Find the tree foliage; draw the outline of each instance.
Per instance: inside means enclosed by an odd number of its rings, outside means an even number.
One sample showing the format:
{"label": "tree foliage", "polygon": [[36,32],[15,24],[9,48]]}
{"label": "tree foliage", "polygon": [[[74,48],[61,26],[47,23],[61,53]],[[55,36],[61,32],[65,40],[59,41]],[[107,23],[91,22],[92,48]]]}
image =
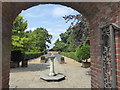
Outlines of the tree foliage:
{"label": "tree foliage", "polygon": [[67,44],[63,42],[58,39],[57,39],[55,43],[54,42],[55,46],[54,45],[53,50],[58,51],[66,51]]}
{"label": "tree foliage", "polygon": [[[84,17],[80,14],[78,15],[70,15],[63,17],[66,21],[66,23],[70,21],[71,20],[73,20],[71,23],[70,27],[67,29],[65,33],[61,33],[60,36],[61,41],[55,43],[55,47],[54,45],[53,50],[56,49],[54,50],[59,50],[60,48],[60,51],[67,51],[71,52],[69,51],[75,52],[75,48],[77,48],[77,46],[80,46],[84,43],[89,43],[89,37],[88,28],[88,24],[85,18],[82,18]],[[63,46],[60,46],[61,45]],[[64,50],[61,50],[62,49]]]}
{"label": "tree foliage", "polygon": [[46,29],[42,28],[38,28],[36,29],[32,32],[29,32],[28,36],[29,38],[29,51],[42,51],[46,50],[49,46],[48,47],[47,43],[51,43],[52,34],[51,36]]}
{"label": "tree foliage", "polygon": [[12,50],[21,50],[21,51],[25,50],[26,52],[26,48],[25,47],[27,46],[28,38],[27,39],[25,31],[27,28],[27,24],[28,26],[27,20],[26,20],[21,16],[19,15],[15,20],[13,23],[12,34]]}
{"label": "tree foliage", "polygon": [[74,47],[73,42],[71,36],[71,34],[73,30],[71,29],[66,29],[68,30],[64,33],[62,33],[59,35],[61,40],[57,39],[55,43],[54,42],[55,46],[54,45],[53,50],[62,51],[75,51],[75,48],[72,47]]}
{"label": "tree foliage", "polygon": [[22,15],[21,17],[20,14],[15,20],[13,23],[12,36],[12,50],[21,50],[23,52],[32,52],[30,51],[34,52],[43,51],[47,49],[47,47],[50,47],[46,44],[49,43],[51,43],[52,34],[51,36],[46,29],[39,27],[41,28],[37,28],[33,31],[29,30],[31,31],[26,31],[28,23],[27,24],[27,20],[24,19]]}
{"label": "tree foliage", "polygon": [[87,42],[88,44],[89,38],[88,24],[88,23],[86,19],[80,14],[76,15],[70,15],[63,17],[66,21],[66,23],[71,20],[73,20],[71,23],[70,27],[68,28],[73,29],[73,31],[71,35],[72,39],[73,37],[74,46],[76,46],[83,45],[81,44]]}
{"label": "tree foliage", "polygon": [[84,43],[82,46],[78,46],[76,49],[76,57],[77,57],[79,62],[83,60],[86,60],[86,62],[89,57],[90,59],[90,46],[89,45]]}

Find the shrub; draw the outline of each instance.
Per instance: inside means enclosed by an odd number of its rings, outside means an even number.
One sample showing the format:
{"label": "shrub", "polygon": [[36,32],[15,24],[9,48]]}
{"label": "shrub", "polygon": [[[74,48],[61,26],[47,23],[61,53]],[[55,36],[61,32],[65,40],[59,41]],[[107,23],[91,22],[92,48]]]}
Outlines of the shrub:
{"label": "shrub", "polygon": [[90,46],[86,44],[83,44],[80,48],[80,46],[77,47],[76,52],[76,56],[78,61],[81,62],[82,60],[86,60],[86,59],[90,58]]}
{"label": "shrub", "polygon": [[79,62],[82,62],[82,60],[88,60],[86,59],[90,58],[90,46],[86,44],[84,44],[80,47],[79,45],[76,49],[76,52],[61,52],[60,54],[73,59]]}
{"label": "shrub", "polygon": [[45,60],[45,56],[41,56],[41,60]]}
{"label": "shrub", "polygon": [[24,58],[23,53],[19,50],[13,50],[15,51],[11,51],[11,61],[18,62],[22,61]]}
{"label": "shrub", "polygon": [[64,61],[64,57],[61,57],[61,60]]}
{"label": "shrub", "polygon": [[62,53],[60,52],[62,51],[58,51],[58,54]]}
{"label": "shrub", "polygon": [[65,63],[64,57],[61,57],[59,61],[60,65],[61,64]]}
{"label": "shrub", "polygon": [[28,60],[39,57],[44,54],[40,52],[25,52],[24,55],[24,60]]}
{"label": "shrub", "polygon": [[47,51],[45,50],[44,49],[43,54],[47,54]]}

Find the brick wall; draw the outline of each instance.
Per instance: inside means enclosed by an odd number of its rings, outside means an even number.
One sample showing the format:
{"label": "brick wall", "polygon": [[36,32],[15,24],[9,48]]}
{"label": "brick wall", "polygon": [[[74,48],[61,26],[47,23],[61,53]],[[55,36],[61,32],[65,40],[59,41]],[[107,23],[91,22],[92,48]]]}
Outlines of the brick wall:
{"label": "brick wall", "polygon": [[116,44],[115,42],[116,50],[116,65],[117,71],[116,69],[117,73],[117,86],[120,87],[120,32],[117,31],[115,34],[115,40]]}
{"label": "brick wall", "polygon": [[[60,3],[60,4],[69,6],[76,10],[80,12],[89,20],[90,26],[90,31],[89,29],[90,34],[91,54],[91,62],[92,60],[91,67],[92,72],[91,79],[91,84],[92,88],[102,88],[103,83],[102,80],[102,72],[101,57],[100,44],[101,46],[100,39],[100,33],[99,26],[106,23],[115,23],[120,26],[120,4],[118,3]],[[0,82],[0,86],[4,88],[8,88],[10,67],[10,50],[11,44],[10,46],[11,38],[11,30],[12,22],[15,18],[21,11],[21,10],[26,9],[32,6],[37,5],[39,4],[37,3],[21,3],[23,4],[17,3],[6,3],[1,6],[3,6],[2,11],[3,9],[2,16],[2,26],[3,26],[0,32],[0,36],[1,35],[1,31],[5,31],[2,33],[2,37],[0,39],[0,53],[1,51],[0,55],[2,55],[0,58],[0,59],[2,62],[2,69],[0,70],[0,78],[1,79],[1,75],[2,76],[2,80],[1,80],[0,81],[2,81],[2,82],[2,86]],[[120,74],[119,70],[120,64],[119,47],[120,46],[119,44],[120,34],[118,33],[117,32],[115,38],[116,46],[116,56],[117,76],[117,86],[120,87]],[[1,41],[2,43],[2,51],[1,48]],[[3,73],[1,73],[1,71],[2,70]]]}
{"label": "brick wall", "polygon": [[[118,2],[116,6],[115,3],[113,3],[111,6],[101,7],[100,13],[98,13],[97,17],[91,22],[92,30],[90,31],[90,35],[91,37],[90,38],[91,42],[90,40],[91,46],[91,51],[92,67],[91,65],[92,75],[91,80],[92,84],[92,88],[98,88],[102,87],[102,70],[101,63],[100,46],[99,48],[100,44],[100,37],[99,26],[104,25],[110,23],[114,23],[118,25],[119,27],[120,25],[120,5],[118,5]],[[115,39],[116,53],[116,64],[117,78],[116,76],[117,80],[117,86],[119,89],[120,85],[120,32],[116,31],[115,35]],[[111,7],[113,5],[112,9]],[[97,41],[98,39],[98,43]]]}
{"label": "brick wall", "polygon": [[0,90],[2,87],[2,3],[0,1]]}
{"label": "brick wall", "polygon": [[91,84],[92,88],[98,88],[102,87],[102,82],[101,84],[102,80],[101,82],[102,78],[102,73],[101,75],[102,72],[101,67],[102,69],[101,64],[101,53],[100,49],[101,51],[100,46],[100,41],[99,43],[100,39],[99,41],[100,36],[99,38],[100,34],[98,28],[96,28],[96,24],[95,23],[95,27],[90,27],[93,29],[90,29],[90,50],[91,54],[90,52],[91,56],[91,63],[92,61],[91,66],[91,72],[92,70],[91,77]]}
{"label": "brick wall", "polygon": [[[2,32],[2,37],[5,37],[3,38],[2,39],[2,87],[7,88],[9,87],[9,80],[10,66],[10,59],[11,47],[11,43],[7,43],[10,42],[11,42],[11,33],[9,32]],[[12,28],[5,26],[8,24],[4,22],[4,25],[2,26],[2,30],[8,30]]]}
{"label": "brick wall", "polygon": [[[116,54],[116,67],[117,81],[117,85],[120,90],[120,31],[116,31],[115,34],[115,40]],[[119,22],[120,20],[120,19],[119,17]],[[120,15],[118,16],[120,17]],[[120,24],[120,22],[118,23]]]}

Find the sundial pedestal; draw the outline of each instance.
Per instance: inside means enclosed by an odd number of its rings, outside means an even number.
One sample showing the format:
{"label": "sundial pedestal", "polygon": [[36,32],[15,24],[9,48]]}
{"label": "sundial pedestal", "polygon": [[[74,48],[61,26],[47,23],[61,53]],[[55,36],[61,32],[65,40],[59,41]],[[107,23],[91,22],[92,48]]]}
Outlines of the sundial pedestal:
{"label": "sundial pedestal", "polygon": [[48,57],[50,61],[50,73],[49,74],[45,74],[40,77],[42,79],[48,81],[58,81],[66,78],[65,77],[64,75],[59,73],[57,74],[55,74],[54,67],[54,60],[55,56],[53,55],[52,55]]}
{"label": "sundial pedestal", "polygon": [[50,71],[49,76],[55,76],[54,65],[54,59],[50,59]]}

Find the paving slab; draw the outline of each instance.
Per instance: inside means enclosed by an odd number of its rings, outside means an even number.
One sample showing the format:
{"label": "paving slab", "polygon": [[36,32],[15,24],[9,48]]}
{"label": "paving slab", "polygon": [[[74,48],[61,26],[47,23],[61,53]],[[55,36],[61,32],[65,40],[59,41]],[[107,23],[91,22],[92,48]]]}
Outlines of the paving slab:
{"label": "paving slab", "polygon": [[65,75],[65,80],[64,80],[57,82],[47,82],[41,79],[40,80],[40,75],[41,75],[48,73],[49,73],[49,67],[50,69],[49,62],[45,63],[40,63],[40,58],[34,59],[29,61],[29,64],[27,68],[21,68],[23,67],[15,68],[11,69],[10,76],[10,83],[9,81],[10,88],[91,88],[91,76],[86,73],[90,71],[90,68],[83,68],[81,67],[81,63],[79,63],[72,59],[68,58],[64,56],[65,58],[65,60],[66,64],[59,64],[57,60],[55,62],[55,72],[57,73],[61,73]]}

